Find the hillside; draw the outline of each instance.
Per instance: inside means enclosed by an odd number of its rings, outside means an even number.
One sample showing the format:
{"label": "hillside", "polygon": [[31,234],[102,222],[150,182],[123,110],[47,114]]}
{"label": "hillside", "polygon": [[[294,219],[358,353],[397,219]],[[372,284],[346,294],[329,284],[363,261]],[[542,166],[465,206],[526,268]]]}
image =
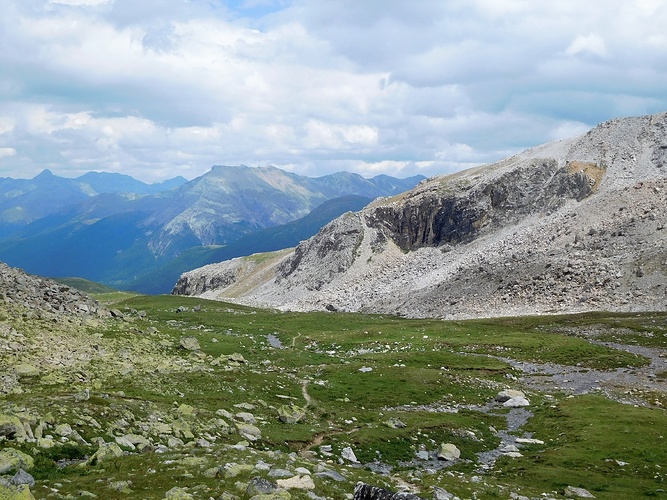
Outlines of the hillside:
{"label": "hillside", "polygon": [[325,225],[344,213],[351,211],[358,211],[372,201],[372,199],[354,195],[350,195],[326,201],[302,218],[285,224],[256,231],[223,246],[196,246],[185,251],[175,258],[162,265],[143,274],[127,284],[127,288],[142,293],[169,293],[182,273],[201,266],[255,253],[268,252],[294,247],[315,234]]}
{"label": "hillside", "polygon": [[220,499],[224,500],[457,499],[560,499],[592,495],[601,500],[627,500],[639,492],[648,497],[663,496],[667,448],[661,445],[665,435],[667,314],[594,314],[464,321],[414,320],[393,316],[332,313],[288,313],[178,296],[137,296],[102,305],[71,287],[0,265],[0,499],[82,498],[170,500]]}
{"label": "hillside", "polygon": [[223,287],[208,290],[201,296],[292,310],[334,310],[400,314],[413,317],[471,317],[603,310],[630,311],[667,309],[667,202],[667,113],[657,115],[611,120],[580,136],[540,146],[499,162],[447,176],[429,179],[403,195],[376,201],[358,213],[343,215],[274,265],[262,283],[255,282],[239,295],[236,290],[244,278],[235,260],[183,274],[174,293],[198,294],[197,283],[234,274],[233,296]]}

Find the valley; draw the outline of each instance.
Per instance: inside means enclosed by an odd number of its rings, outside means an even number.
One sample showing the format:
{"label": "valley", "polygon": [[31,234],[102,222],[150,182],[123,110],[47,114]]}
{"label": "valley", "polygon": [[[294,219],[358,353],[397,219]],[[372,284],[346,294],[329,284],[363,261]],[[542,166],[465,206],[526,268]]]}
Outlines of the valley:
{"label": "valley", "polygon": [[[99,294],[100,308],[96,314],[55,313],[10,302],[1,303],[0,365],[3,376],[0,415],[0,466],[8,480],[22,466],[34,479],[33,498],[304,498],[351,498],[357,482],[430,498],[575,498],[567,488],[580,488],[601,499],[632,498],[637,491],[649,496],[664,495],[665,448],[659,444],[667,433],[667,313],[590,314],[448,321],[343,313],[292,313],[175,296],[124,296],[114,292]],[[444,449],[454,446],[459,456],[447,458]],[[498,394],[509,390],[511,397],[499,398]]]}
{"label": "valley", "polygon": [[[326,194],[305,190],[301,181],[333,189],[367,182],[344,175],[309,182],[277,170],[222,167],[169,193],[135,199],[150,212],[128,211],[74,228],[62,211],[33,222],[40,227],[86,236],[100,252],[85,251],[80,265],[117,252],[100,237],[124,228],[125,245],[179,256],[156,267],[121,250],[118,262],[147,267],[145,276],[161,288],[179,267],[197,261],[211,264],[183,273],[170,295],[145,295],[116,291],[79,278],[55,282],[0,263],[0,499],[119,498],[246,500],[486,500],[628,499],[667,496],[665,481],[667,458],[667,255],[665,250],[667,137],[667,113],[609,121],[580,136],[539,146],[494,164],[418,182],[411,190],[382,177],[373,182],[399,191],[372,201],[360,194],[330,199],[299,220],[276,224],[293,211],[266,198],[268,191],[295,206]],[[264,207],[251,220],[227,209],[260,196]],[[47,230],[18,253],[42,252],[53,233]],[[185,211],[175,200],[194,200]],[[235,241],[214,240],[234,231]],[[95,197],[94,212],[107,202]],[[229,186],[243,187],[229,197]],[[283,242],[300,241],[289,249]]]}

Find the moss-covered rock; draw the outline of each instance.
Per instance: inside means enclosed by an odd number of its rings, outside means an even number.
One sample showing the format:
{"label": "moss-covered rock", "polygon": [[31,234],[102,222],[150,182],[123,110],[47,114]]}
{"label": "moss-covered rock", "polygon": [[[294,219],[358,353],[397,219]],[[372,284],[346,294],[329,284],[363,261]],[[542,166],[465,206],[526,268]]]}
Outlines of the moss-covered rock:
{"label": "moss-covered rock", "polygon": [[29,488],[27,484],[15,485],[10,484],[6,485],[0,483],[0,498],[4,500],[36,500]]}
{"label": "moss-covered rock", "polygon": [[20,419],[14,415],[0,414],[0,437],[3,436],[9,439],[21,438],[25,438],[25,430],[23,425]]}
{"label": "moss-covered rock", "polygon": [[25,453],[13,448],[6,448],[0,451],[0,474],[4,474],[18,471],[20,469],[29,470],[34,466],[34,462],[33,458]]}
{"label": "moss-covered rock", "polygon": [[104,462],[112,458],[117,458],[123,456],[123,451],[116,442],[112,443],[105,443],[101,444],[97,451],[91,456],[87,463],[92,465]]}
{"label": "moss-covered rock", "polygon": [[295,424],[302,420],[306,416],[306,411],[305,409],[295,405],[283,405],[278,408],[279,421],[289,424]]}

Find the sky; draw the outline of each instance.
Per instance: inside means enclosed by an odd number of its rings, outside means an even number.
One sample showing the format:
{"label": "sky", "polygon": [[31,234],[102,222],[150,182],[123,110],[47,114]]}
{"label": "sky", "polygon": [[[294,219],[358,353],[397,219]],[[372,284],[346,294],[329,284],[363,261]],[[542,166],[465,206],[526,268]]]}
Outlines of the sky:
{"label": "sky", "polygon": [[217,165],[274,166],[303,175],[318,176],[340,171],[356,172],[366,177],[383,174],[400,177],[443,174],[494,161],[539,144],[579,134],[608,119],[667,111],[667,0],[282,0],[0,0],[4,11],[0,19],[0,177],[30,178],[47,168],[60,176],[75,177],[92,170],[124,173],[149,183],[181,175],[191,180]]}

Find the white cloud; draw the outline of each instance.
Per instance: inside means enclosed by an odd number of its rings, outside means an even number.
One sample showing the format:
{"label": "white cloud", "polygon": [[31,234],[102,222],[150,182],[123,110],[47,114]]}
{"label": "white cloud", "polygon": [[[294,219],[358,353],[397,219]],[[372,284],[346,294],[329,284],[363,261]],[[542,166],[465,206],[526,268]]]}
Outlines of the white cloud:
{"label": "white cloud", "polygon": [[7,157],[11,157],[16,155],[16,150],[13,148],[4,147],[0,148],[0,158]]}
{"label": "white cloud", "polygon": [[14,120],[12,118],[8,117],[4,117],[0,116],[0,135],[3,135],[8,133],[14,130],[15,124]]}
{"label": "white cloud", "polygon": [[98,6],[106,4],[113,2],[113,0],[49,0],[49,4],[56,4],[72,6]]}
{"label": "white cloud", "polygon": [[154,181],[162,176],[202,174],[214,163],[259,165],[273,164],[312,176],[346,168],[365,173],[436,174],[494,160],[521,149],[588,128],[603,120],[622,115],[650,113],[667,109],[667,4],[654,0],[609,0],[604,6],[581,1],[475,0],[469,2],[320,0],[252,0],[226,3],[174,0],[6,0],[0,22],[0,138],[0,145],[17,149],[14,158],[0,162],[4,172],[20,159],[21,175],[47,167],[57,171],[109,168]]}
{"label": "white cloud", "polygon": [[581,54],[588,54],[600,57],[607,57],[608,54],[605,42],[603,38],[596,34],[592,33],[587,35],[577,35],[577,36],[568,47],[565,52],[568,55],[573,56]]}

